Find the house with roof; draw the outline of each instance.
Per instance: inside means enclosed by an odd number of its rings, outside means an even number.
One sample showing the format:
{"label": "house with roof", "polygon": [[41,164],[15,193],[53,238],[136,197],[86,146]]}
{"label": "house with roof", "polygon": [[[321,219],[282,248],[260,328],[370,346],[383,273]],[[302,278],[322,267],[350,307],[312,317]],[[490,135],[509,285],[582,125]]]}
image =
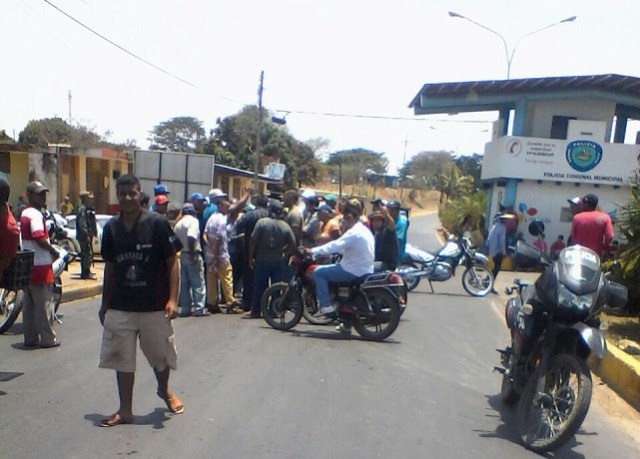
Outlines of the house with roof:
{"label": "house with roof", "polygon": [[497,213],[500,205],[513,208],[517,213],[520,226],[530,243],[533,238],[527,234],[526,228],[531,221],[538,220],[545,224],[546,240],[550,243],[561,234],[567,238],[570,232],[572,216],[567,199],[592,193],[598,196],[600,209],[615,218],[620,206],[629,201],[629,180],[638,170],[640,158],[640,132],[633,132],[630,121],[640,121],[640,78],[609,74],[604,75],[425,84],[410,103],[416,115],[493,111],[496,115],[491,141],[485,144],[481,176],[488,192],[487,223]]}

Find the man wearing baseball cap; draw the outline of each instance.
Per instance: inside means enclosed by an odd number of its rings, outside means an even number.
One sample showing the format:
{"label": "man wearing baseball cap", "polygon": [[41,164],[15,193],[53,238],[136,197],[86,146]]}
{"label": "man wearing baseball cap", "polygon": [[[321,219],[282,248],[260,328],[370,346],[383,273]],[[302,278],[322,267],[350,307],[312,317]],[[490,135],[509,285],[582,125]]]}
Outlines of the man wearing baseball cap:
{"label": "man wearing baseball cap", "polygon": [[582,199],[582,211],[573,217],[571,232],[571,244],[584,246],[592,250],[602,257],[605,248],[609,246],[614,237],[612,222],[610,216],[603,212],[597,210],[598,198],[595,194],[587,194]]}
{"label": "man wearing baseball cap", "polygon": [[91,272],[91,266],[93,262],[93,249],[92,242],[94,237],[97,237],[97,227],[94,206],[94,196],[92,192],[84,190],[79,194],[82,203],[78,207],[76,221],[76,238],[80,245],[81,279],[96,279],[96,275]]}
{"label": "man wearing baseball cap", "polygon": [[23,318],[24,344],[25,348],[47,348],[61,345],[49,321],[52,292],[52,286],[54,279],[52,267],[53,260],[59,257],[58,251],[50,244],[44,216],[42,212],[45,209],[48,189],[39,181],[33,181],[26,186],[28,205],[21,214],[20,223],[21,234],[23,243],[23,249],[34,251],[34,263],[31,282],[25,289],[22,314]]}

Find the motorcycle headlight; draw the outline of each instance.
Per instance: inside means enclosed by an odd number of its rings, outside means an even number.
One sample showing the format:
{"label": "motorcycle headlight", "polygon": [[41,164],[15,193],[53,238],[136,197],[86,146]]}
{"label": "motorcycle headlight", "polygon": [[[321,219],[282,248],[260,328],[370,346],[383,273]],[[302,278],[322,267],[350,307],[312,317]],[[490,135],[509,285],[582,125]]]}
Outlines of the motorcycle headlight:
{"label": "motorcycle headlight", "polygon": [[572,292],[564,286],[562,284],[558,284],[558,299],[559,305],[564,306],[562,307],[576,308],[580,310],[586,310],[590,309],[593,303],[594,299],[594,294],[577,295]]}

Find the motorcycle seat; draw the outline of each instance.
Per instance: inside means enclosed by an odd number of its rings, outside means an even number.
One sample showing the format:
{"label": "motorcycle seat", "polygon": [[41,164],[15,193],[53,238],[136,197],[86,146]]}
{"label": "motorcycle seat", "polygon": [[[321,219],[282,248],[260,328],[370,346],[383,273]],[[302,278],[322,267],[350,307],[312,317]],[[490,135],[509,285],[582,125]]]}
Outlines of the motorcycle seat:
{"label": "motorcycle seat", "polygon": [[354,287],[359,285],[363,283],[366,278],[372,274],[367,274],[363,276],[361,276],[351,281],[339,282],[331,282],[330,284],[331,286],[340,287]]}

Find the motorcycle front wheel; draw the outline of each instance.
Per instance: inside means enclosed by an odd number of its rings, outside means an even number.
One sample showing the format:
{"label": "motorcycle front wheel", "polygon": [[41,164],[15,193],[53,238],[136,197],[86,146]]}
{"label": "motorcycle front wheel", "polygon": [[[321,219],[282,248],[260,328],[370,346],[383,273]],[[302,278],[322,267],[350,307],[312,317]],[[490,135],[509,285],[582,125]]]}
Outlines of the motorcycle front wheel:
{"label": "motorcycle front wheel", "polygon": [[547,370],[543,392],[537,393],[536,388],[536,378],[531,378],[522,394],[517,414],[517,424],[522,441],[527,448],[538,453],[550,451],[557,448],[569,440],[579,428],[586,417],[590,404],[592,389],[592,384],[590,372],[585,362],[573,354],[560,354],[552,357]]}
{"label": "motorcycle front wheel", "polygon": [[493,287],[494,280],[491,271],[487,268],[481,265],[472,265],[463,272],[462,279],[462,283],[463,287],[468,294],[475,297],[482,297],[487,295]]}
{"label": "motorcycle front wheel", "polygon": [[335,320],[335,317],[325,317],[327,316],[314,317],[318,310],[319,309],[317,300],[314,293],[305,288],[303,288],[301,296],[304,306],[302,312],[303,316],[307,322],[313,325],[325,325],[329,324]]}
{"label": "motorcycle front wheel", "polygon": [[0,334],[8,331],[16,320],[21,311],[24,294],[24,290],[14,290],[0,289]]}
{"label": "motorcycle front wheel", "polygon": [[284,331],[292,328],[299,323],[302,316],[304,307],[302,299],[298,291],[289,287],[288,282],[280,282],[271,285],[264,293],[261,299],[261,313],[263,318],[272,328]]}
{"label": "motorcycle front wheel", "polygon": [[353,325],[359,335],[366,340],[378,341],[382,341],[393,333],[399,324],[400,318],[400,307],[397,300],[388,292],[384,290],[372,290],[367,292],[367,297],[372,311],[363,314],[359,313],[355,319]]}

